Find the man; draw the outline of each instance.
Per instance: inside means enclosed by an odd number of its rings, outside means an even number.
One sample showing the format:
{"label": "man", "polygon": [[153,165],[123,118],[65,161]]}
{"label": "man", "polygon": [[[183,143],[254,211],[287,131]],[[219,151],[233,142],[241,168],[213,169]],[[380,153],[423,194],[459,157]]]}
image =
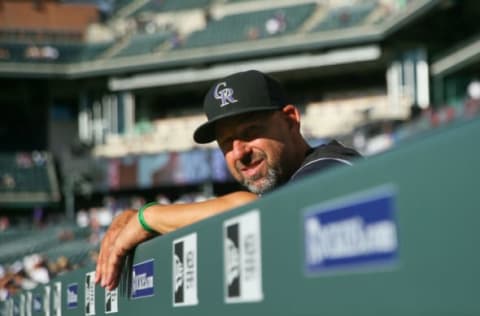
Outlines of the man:
{"label": "man", "polygon": [[204,110],[209,121],[198,127],[194,134],[194,141],[202,144],[216,140],[224,155],[229,171],[237,181],[245,186],[250,192],[240,191],[202,202],[186,204],[160,205],[153,203],[146,204],[139,211],[127,210],[115,219],[106,234],[101,246],[96,272],[96,282],[111,290],[117,286],[123,258],[129,250],[158,233],[165,233],[250,202],[262,195],[288,182],[294,181],[312,172],[338,165],[351,165],[351,161],[359,156],[358,152],[340,145],[337,141],[312,149],[300,133],[300,114],[298,109],[287,101],[282,88],[276,80],[258,71],[251,70],[231,75],[214,83],[204,98]]}

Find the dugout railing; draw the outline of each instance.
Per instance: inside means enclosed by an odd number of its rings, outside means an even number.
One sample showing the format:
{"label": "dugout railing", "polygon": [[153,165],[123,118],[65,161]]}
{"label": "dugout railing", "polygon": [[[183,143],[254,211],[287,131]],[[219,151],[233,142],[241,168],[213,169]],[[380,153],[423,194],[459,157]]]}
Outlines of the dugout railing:
{"label": "dugout railing", "polygon": [[208,219],[141,244],[128,259],[119,288],[111,293],[92,283],[93,266],[57,277],[50,283],[16,295],[3,304],[6,316],[77,316],[115,314],[119,316],[132,315],[363,315],[480,315],[478,228],[480,221],[480,145],[480,119],[452,125],[401,145],[391,151],[358,162],[355,166],[338,168],[282,188],[248,205]]}

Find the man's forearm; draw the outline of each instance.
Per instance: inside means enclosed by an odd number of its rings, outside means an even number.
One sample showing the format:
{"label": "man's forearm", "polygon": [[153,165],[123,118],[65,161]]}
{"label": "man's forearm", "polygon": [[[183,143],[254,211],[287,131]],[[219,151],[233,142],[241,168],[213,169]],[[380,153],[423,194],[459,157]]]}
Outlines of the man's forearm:
{"label": "man's forearm", "polygon": [[254,193],[239,191],[224,196],[209,200],[200,202],[183,204],[159,205],[149,206],[144,212],[144,217],[149,226],[158,232],[163,234],[194,223],[219,213],[241,206],[254,200],[258,197]]}

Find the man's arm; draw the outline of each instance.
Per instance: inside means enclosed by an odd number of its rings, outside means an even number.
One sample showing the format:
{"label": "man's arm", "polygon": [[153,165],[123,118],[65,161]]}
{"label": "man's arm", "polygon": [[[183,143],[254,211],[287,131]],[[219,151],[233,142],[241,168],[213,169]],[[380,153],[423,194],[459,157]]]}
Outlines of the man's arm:
{"label": "man's arm", "polygon": [[[156,231],[163,234],[191,224],[211,216],[245,204],[254,200],[258,197],[252,193],[239,191],[224,196],[209,200],[195,203],[164,205],[156,205],[148,207],[144,212],[144,218],[148,225]],[[100,282],[101,286],[111,290],[117,287],[124,257],[126,253],[140,243],[154,236],[154,234],[145,231],[140,224],[137,216],[125,215],[128,219],[126,223],[111,223],[117,227],[109,228],[101,245],[100,254],[96,270],[96,281]],[[118,230],[118,227],[123,224],[122,228]]]}

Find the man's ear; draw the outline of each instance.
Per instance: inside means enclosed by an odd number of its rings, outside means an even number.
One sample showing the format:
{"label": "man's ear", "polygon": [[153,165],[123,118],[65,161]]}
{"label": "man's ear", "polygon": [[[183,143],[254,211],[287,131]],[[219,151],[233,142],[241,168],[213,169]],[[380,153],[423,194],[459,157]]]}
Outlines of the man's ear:
{"label": "man's ear", "polygon": [[299,129],[300,127],[300,112],[297,107],[291,104],[288,104],[282,108],[282,112],[283,112],[286,118],[289,125],[289,127]]}

